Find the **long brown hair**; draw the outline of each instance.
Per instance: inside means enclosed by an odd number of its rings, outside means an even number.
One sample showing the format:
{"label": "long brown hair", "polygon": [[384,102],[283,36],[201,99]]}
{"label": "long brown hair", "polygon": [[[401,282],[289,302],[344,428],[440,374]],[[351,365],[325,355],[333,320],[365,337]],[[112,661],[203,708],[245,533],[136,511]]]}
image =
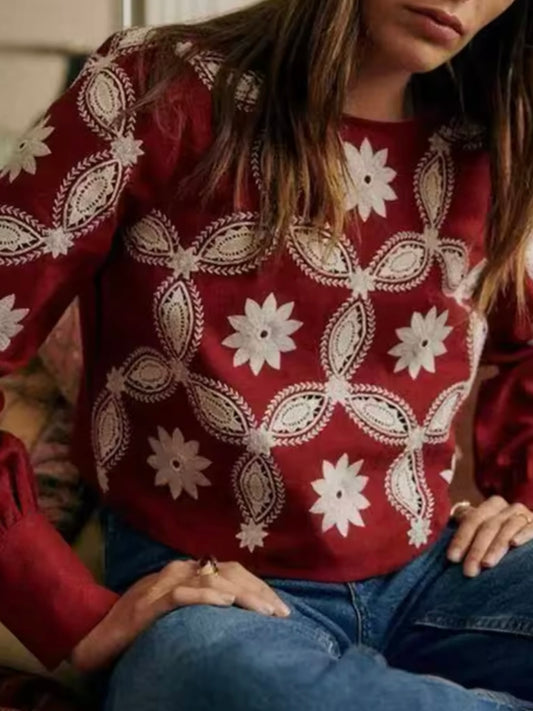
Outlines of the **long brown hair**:
{"label": "long brown hair", "polygon": [[[287,235],[296,214],[320,229],[326,226],[333,239],[343,231],[347,219],[354,219],[344,208],[346,168],[339,131],[347,88],[364,48],[365,34],[361,16],[362,0],[265,0],[245,9],[204,22],[160,28],[149,38],[159,46],[143,105],[164,97],[166,85],[184,70],[185,62],[201,51],[216,52],[223,60],[214,88],[214,145],[196,173],[204,176],[205,196],[211,195],[228,171],[234,171],[237,207],[254,143],[261,136],[262,189],[259,227],[267,240]],[[487,248],[488,264],[476,300],[481,310],[489,310],[499,293],[510,289],[522,312],[525,306],[525,252],[533,220],[533,13],[529,0],[516,0],[507,11],[481,33],[449,65],[416,78],[415,93],[419,104],[433,103],[441,111],[482,124],[486,131],[492,166],[493,208],[488,221]],[[261,78],[259,95],[253,112],[236,111],[236,99],[244,76],[250,73]],[[176,54],[177,44],[191,42],[186,57]]]}

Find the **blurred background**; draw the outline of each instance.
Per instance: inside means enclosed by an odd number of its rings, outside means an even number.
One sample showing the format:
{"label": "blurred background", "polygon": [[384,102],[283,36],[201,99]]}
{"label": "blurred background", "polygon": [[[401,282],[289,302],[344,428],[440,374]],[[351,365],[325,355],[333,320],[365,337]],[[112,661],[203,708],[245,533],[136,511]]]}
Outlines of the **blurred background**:
{"label": "blurred background", "polygon": [[0,0],[0,165],[5,162],[15,140],[36,119],[75,76],[85,55],[100,45],[107,36],[121,27],[142,24],[161,24],[182,21],[189,21],[227,11],[246,4],[246,0],[89,0]]}

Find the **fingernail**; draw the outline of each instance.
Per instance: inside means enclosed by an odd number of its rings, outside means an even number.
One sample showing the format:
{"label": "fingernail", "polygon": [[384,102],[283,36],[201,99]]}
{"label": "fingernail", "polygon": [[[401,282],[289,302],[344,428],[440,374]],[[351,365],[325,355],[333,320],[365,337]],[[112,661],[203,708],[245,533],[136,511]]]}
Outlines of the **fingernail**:
{"label": "fingernail", "polygon": [[225,604],[229,605],[233,605],[234,604],[236,599],[235,596],[229,595],[223,595],[222,598]]}
{"label": "fingernail", "polygon": [[461,550],[457,548],[452,548],[448,553],[448,559],[452,562],[456,563],[460,562],[460,561],[462,557],[462,552]]}
{"label": "fingernail", "polygon": [[511,546],[512,546],[516,547],[521,545],[524,541],[521,537],[517,536],[511,540]]}
{"label": "fingernail", "polygon": [[480,572],[480,567],[477,565],[471,565],[467,567],[466,567],[464,571],[464,573],[467,577],[471,577],[473,578],[478,576]]}
{"label": "fingernail", "polygon": [[275,614],[275,610],[274,606],[266,605],[261,608],[261,613],[267,616],[274,616]]}
{"label": "fingernail", "polygon": [[496,565],[496,557],[494,556],[489,556],[482,561],[482,566],[487,567],[492,567]]}
{"label": "fingernail", "polygon": [[284,617],[288,617],[291,615],[291,611],[289,607],[287,605],[283,604],[279,606],[279,610],[280,616]]}

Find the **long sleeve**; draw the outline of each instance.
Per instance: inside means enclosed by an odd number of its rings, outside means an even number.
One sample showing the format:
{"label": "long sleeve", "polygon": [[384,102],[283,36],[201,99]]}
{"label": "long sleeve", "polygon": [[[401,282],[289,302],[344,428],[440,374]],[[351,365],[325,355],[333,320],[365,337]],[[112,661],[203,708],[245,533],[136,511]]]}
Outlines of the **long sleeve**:
{"label": "long sleeve", "polygon": [[[130,205],[147,197],[151,176],[145,164],[150,131],[155,131],[147,118],[129,110],[137,99],[136,47],[120,33],[109,40],[89,61],[78,82],[48,110],[43,119],[24,136],[8,166],[0,174],[0,374],[6,374],[25,363],[33,355],[68,304],[104,263],[114,236]],[[20,442],[4,433],[0,435],[0,620],[49,668],[55,667],[113,606],[117,596],[97,584],[65,542],[38,511],[34,481],[27,455]]]}
{"label": "long sleeve", "polygon": [[[486,365],[496,366],[497,374],[482,383],[475,417],[475,443],[476,477],[479,488],[487,496],[498,494],[512,502],[521,502],[533,508],[533,325],[525,318],[518,317],[516,306],[512,298],[501,298],[489,320],[489,337],[483,360]],[[528,278],[528,312],[533,314],[533,281]]]}

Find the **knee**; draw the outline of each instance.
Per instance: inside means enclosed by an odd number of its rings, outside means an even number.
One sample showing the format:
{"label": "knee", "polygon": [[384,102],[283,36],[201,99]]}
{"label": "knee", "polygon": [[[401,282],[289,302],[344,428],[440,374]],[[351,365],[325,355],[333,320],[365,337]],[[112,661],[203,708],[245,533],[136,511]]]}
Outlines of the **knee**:
{"label": "knee", "polygon": [[178,711],[229,711],[245,711],[254,707],[250,701],[265,683],[260,674],[259,655],[250,649],[250,615],[239,610],[231,611],[198,606],[177,611],[162,618],[136,640],[115,667],[109,683],[105,711],[122,711],[126,708],[130,711]]}

